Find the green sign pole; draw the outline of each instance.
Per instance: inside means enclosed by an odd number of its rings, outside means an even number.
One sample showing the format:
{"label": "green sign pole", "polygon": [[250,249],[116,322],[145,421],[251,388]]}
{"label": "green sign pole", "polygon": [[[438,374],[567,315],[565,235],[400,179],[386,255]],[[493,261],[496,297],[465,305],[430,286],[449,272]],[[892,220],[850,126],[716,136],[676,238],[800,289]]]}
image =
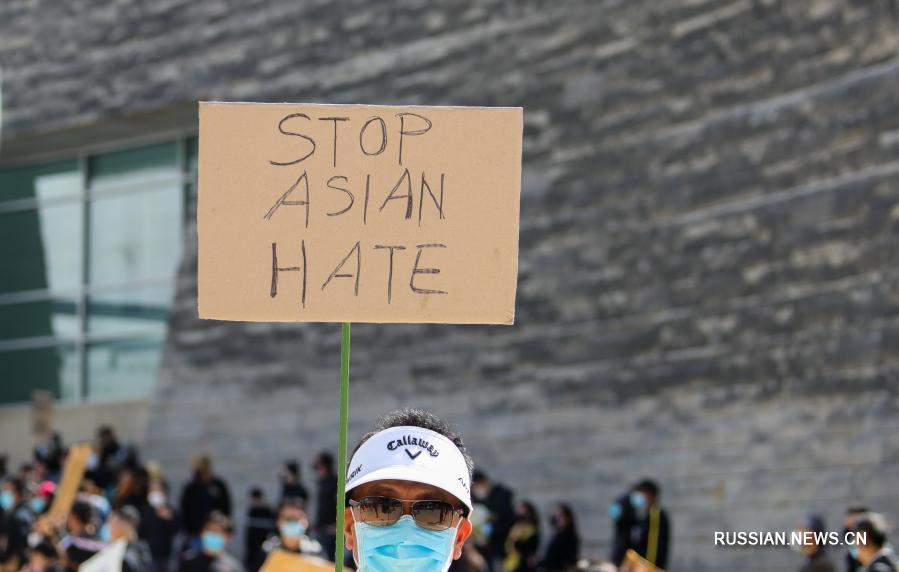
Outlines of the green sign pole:
{"label": "green sign pole", "polygon": [[344,518],[347,454],[348,406],[350,345],[350,334],[351,330],[350,323],[344,322],[342,326],[340,375],[339,435],[337,471],[338,475],[336,534],[335,565],[335,572],[343,572],[344,538]]}

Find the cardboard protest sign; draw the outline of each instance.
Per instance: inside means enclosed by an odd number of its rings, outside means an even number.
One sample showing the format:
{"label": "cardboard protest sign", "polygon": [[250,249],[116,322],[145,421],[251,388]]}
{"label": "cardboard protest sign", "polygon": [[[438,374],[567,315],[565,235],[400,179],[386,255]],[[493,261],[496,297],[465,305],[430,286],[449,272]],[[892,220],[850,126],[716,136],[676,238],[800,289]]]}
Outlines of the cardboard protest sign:
{"label": "cardboard protest sign", "polygon": [[200,318],[253,321],[287,321],[512,324],[514,317],[517,268],[522,129],[521,108],[407,107],[351,105],[200,103],[198,229],[198,301]]}
{"label": "cardboard protest sign", "polygon": [[55,522],[57,518],[69,511],[74,501],[83,478],[87,462],[92,450],[91,444],[75,444],[70,447],[66,459],[61,479],[55,493],[52,504],[48,513],[51,520]]}
{"label": "cardboard protest sign", "polygon": [[269,554],[259,572],[334,572],[335,568],[334,564],[321,558],[314,557],[288,552],[280,549],[276,549]]}
{"label": "cardboard protest sign", "polygon": [[656,566],[647,560],[638,555],[633,549],[628,549],[625,554],[624,560],[621,565],[620,570],[623,572],[664,572],[664,570]]}
{"label": "cardboard protest sign", "polygon": [[125,553],[127,548],[127,544],[125,540],[119,540],[107,546],[84,562],[78,568],[78,572],[121,572]]}

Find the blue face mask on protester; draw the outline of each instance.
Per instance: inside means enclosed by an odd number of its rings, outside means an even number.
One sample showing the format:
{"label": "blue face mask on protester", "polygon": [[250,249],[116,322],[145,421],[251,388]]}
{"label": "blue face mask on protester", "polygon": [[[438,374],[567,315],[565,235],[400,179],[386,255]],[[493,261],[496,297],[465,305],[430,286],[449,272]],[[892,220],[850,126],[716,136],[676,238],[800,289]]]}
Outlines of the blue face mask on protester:
{"label": "blue face mask on protester", "polygon": [[305,533],[306,527],[298,520],[287,520],[281,525],[279,530],[282,537],[289,538],[298,538]]}
{"label": "blue face mask on protester", "polygon": [[38,514],[41,514],[46,506],[45,500],[41,497],[35,497],[30,500],[29,504],[33,511]]}
{"label": "blue face mask on protester", "polygon": [[11,492],[5,490],[0,493],[0,507],[5,511],[9,511],[14,507],[15,503],[15,499]]}
{"label": "blue face mask on protester", "polygon": [[855,545],[850,545],[848,548],[848,552],[851,557],[855,560],[858,560],[859,552],[859,548]]}
{"label": "blue face mask on protester", "polygon": [[621,506],[617,501],[609,506],[608,510],[608,514],[611,519],[617,521],[621,517],[623,510]]}
{"label": "blue face mask on protester", "polygon": [[457,529],[453,527],[443,531],[431,531],[418,526],[410,515],[404,515],[393,525],[381,527],[357,522],[355,528],[358,553],[358,565],[360,572],[446,572],[451,564]]}
{"label": "blue face mask on protester", "polygon": [[645,494],[635,491],[630,494],[630,502],[633,507],[637,510],[641,510],[646,507],[647,501]]}
{"label": "blue face mask on protester", "polygon": [[226,543],[226,539],[222,534],[211,532],[204,532],[201,536],[201,541],[203,550],[210,553],[220,553],[224,551]]}
{"label": "blue face mask on protester", "polygon": [[111,534],[110,529],[108,524],[104,524],[100,529],[99,534],[101,541],[108,543],[111,541]]}

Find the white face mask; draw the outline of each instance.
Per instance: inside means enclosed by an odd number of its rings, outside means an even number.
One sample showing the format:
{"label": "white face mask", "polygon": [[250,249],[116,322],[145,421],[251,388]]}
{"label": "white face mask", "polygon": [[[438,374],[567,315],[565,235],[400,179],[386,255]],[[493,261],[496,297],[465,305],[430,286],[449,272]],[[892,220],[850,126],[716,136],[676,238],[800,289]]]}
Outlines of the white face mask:
{"label": "white face mask", "polygon": [[36,547],[39,544],[43,537],[40,533],[32,531],[28,534],[27,541],[29,547],[32,548]]}
{"label": "white face mask", "polygon": [[156,507],[160,507],[164,506],[166,502],[166,498],[165,494],[159,491],[151,491],[148,495],[148,501],[151,506]]}

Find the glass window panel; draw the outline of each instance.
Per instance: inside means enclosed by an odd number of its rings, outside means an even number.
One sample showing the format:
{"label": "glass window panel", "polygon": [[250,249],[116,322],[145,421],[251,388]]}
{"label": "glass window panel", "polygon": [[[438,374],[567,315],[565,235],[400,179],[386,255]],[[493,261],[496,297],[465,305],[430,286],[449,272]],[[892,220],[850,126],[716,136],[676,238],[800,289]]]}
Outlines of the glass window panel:
{"label": "glass window panel", "polygon": [[90,159],[91,191],[101,193],[113,190],[129,190],[152,189],[161,184],[171,184],[179,178],[176,143],[165,143],[151,146],[99,155]]}
{"label": "glass window panel", "polygon": [[81,191],[81,178],[77,160],[73,159],[40,165],[5,169],[0,169],[0,202],[9,200],[26,199],[39,199],[43,200],[77,196]]}
{"label": "glass window panel", "polygon": [[161,355],[162,337],[113,340],[100,343],[94,343],[88,346],[88,392],[90,398],[116,398],[145,396],[151,393],[154,386]]}
{"label": "glass window panel", "polygon": [[118,284],[151,278],[174,276],[180,258],[183,239],[183,218],[184,206],[182,190],[178,185],[172,185],[149,192],[124,194],[95,199],[90,204],[90,257],[89,282],[94,285]]}
{"label": "glass window panel", "polygon": [[0,304],[0,340],[9,340],[21,338],[48,337],[55,337],[73,339],[79,334],[78,315],[78,296],[72,296],[66,297],[60,296],[49,299],[11,304]]}
{"label": "glass window panel", "polygon": [[83,202],[78,201],[59,203],[34,209],[0,212],[0,260],[15,261],[6,265],[0,276],[0,294],[26,290],[45,290],[58,291],[79,288],[82,259]]}
{"label": "glass window panel", "polygon": [[51,391],[56,397],[69,398],[76,396],[78,367],[77,354],[73,344],[41,348],[9,351],[0,351],[0,370],[3,374],[0,378],[0,403],[13,403],[30,401],[32,392],[39,390]]}
{"label": "glass window panel", "polygon": [[151,288],[115,290],[107,292],[98,292],[90,296],[88,303],[88,329],[93,333],[155,333],[162,335],[165,330],[174,287],[174,279],[169,285]]}
{"label": "glass window panel", "polygon": [[186,160],[187,170],[188,174],[192,173],[196,175],[198,167],[198,139],[195,137],[190,137],[186,140],[187,162]]}
{"label": "glass window panel", "polygon": [[95,179],[103,179],[109,177],[115,177],[130,174],[137,171],[165,167],[176,167],[177,147],[174,142],[167,142],[158,144],[97,155],[91,158],[90,167],[91,176]]}

